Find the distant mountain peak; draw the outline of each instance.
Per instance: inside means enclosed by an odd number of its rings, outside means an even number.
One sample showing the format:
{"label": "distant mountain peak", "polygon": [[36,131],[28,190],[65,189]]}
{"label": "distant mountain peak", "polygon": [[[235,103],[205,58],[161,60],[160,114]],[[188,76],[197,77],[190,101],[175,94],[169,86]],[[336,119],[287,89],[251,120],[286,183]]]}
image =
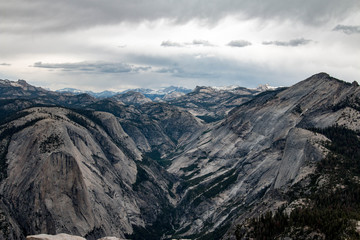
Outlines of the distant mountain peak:
{"label": "distant mountain peak", "polygon": [[331,88],[334,82],[335,83],[340,83],[349,86],[351,85],[356,86],[356,83],[352,83],[337,79],[324,72],[320,72],[320,73],[315,74],[306,79],[295,84],[295,86],[302,86],[305,88],[313,89],[318,88]]}
{"label": "distant mountain peak", "polygon": [[0,86],[5,87],[11,87],[20,88],[23,90],[28,91],[26,90],[32,91],[43,92],[47,92],[49,91],[45,89],[40,87],[36,87],[30,84],[29,84],[24,80],[20,79],[16,81],[7,80],[1,80],[0,78]]}
{"label": "distant mountain peak", "polygon": [[113,96],[111,98],[117,101],[119,101],[125,104],[132,105],[140,105],[146,103],[153,101],[152,100],[148,98],[143,94],[140,92],[133,91],[129,91],[125,93],[121,93]]}
{"label": "distant mountain peak", "polygon": [[331,76],[329,74],[324,72],[320,72],[320,73],[315,74],[309,78],[317,77],[315,78],[328,78]]}
{"label": "distant mountain peak", "polygon": [[260,91],[265,91],[277,89],[279,87],[275,87],[268,85],[270,84],[260,84],[256,89]]}

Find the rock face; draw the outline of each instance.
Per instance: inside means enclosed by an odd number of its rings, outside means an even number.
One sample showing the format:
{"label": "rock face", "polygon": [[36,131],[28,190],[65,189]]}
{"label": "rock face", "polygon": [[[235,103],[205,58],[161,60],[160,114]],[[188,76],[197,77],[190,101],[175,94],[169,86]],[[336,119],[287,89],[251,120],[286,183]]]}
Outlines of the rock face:
{"label": "rock face", "polygon": [[130,105],[139,105],[150,102],[152,100],[146,97],[141,93],[133,91],[130,91],[122,94],[118,94],[114,96],[111,97],[111,99],[122,102],[122,103]]}
{"label": "rock face", "polygon": [[5,117],[10,114],[28,107],[32,106],[47,105],[45,106],[54,105],[59,105],[69,107],[83,107],[96,101],[96,99],[87,94],[80,94],[62,93],[50,91],[44,89],[39,87],[35,87],[29,84],[23,80],[19,80],[15,82],[7,80],[0,80],[0,109],[5,111],[0,114],[1,117]]}
{"label": "rock face", "polygon": [[97,110],[106,111],[111,113],[118,117],[121,124],[125,131],[134,141],[139,149],[143,152],[148,153],[152,153],[152,156],[156,158],[162,158],[170,154],[175,150],[182,147],[194,134],[204,127],[201,121],[188,112],[180,109],[178,107],[169,105],[165,103],[147,103],[137,107],[131,106],[127,106],[111,100],[103,100],[88,106],[90,108]]}
{"label": "rock face", "polygon": [[0,86],[2,98],[6,98],[5,97],[9,98],[29,96],[34,96],[45,95],[49,92],[48,91],[44,89],[39,87],[35,87],[29,84],[25,81],[23,80],[19,80],[16,82],[11,81],[7,80],[0,80]]}
{"label": "rock face", "polygon": [[225,116],[232,108],[252,99],[252,97],[260,92],[259,90],[255,90],[239,87],[231,89],[220,89],[209,87],[201,87],[197,86],[194,91],[185,95],[169,101],[170,104],[177,106],[188,111],[194,115],[199,117],[206,122],[211,122],[219,120],[225,117]]}
{"label": "rock face", "polygon": [[333,125],[342,121],[343,113],[348,112],[345,107],[352,106],[354,111],[357,107],[360,90],[357,86],[345,83],[332,78],[326,74],[318,74],[289,88],[277,90],[260,94],[250,101],[231,111],[227,118],[210,129],[203,132],[199,138],[187,146],[182,154],[173,158],[169,171],[187,180],[189,188],[179,206],[181,215],[179,222],[186,236],[225,227],[229,220],[243,214],[269,191],[279,189],[295,183],[311,171],[307,166],[310,162],[315,162],[321,159],[324,151],[319,143],[326,139],[322,136],[315,134],[307,129],[313,127],[325,127]]}
{"label": "rock face", "polygon": [[[114,99],[105,99],[86,105],[86,110],[72,110],[61,107],[35,107],[17,111],[33,105],[33,99],[7,99],[3,106],[17,113],[4,119],[0,126],[0,239],[23,239],[26,235],[43,233],[56,234],[61,232],[93,239],[108,236],[136,239],[198,238],[209,239],[226,238],[225,232],[233,225],[277,205],[277,193],[286,192],[289,187],[301,181],[315,170],[313,166],[328,152],[321,144],[327,139],[322,135],[313,133],[312,128],[322,128],[338,124],[354,130],[360,130],[360,87],[356,84],[349,84],[335,79],[324,73],[319,73],[293,86],[260,93],[240,88],[230,95],[219,90],[199,87],[193,92],[168,103],[145,102],[140,104],[126,105]],[[205,123],[193,115],[220,116],[225,118],[212,123]]]}
{"label": "rock face", "polygon": [[55,234],[59,232],[64,232],[83,236],[92,239],[103,236],[115,235],[121,237],[133,233],[133,225],[140,227],[153,223],[163,207],[170,207],[170,196],[168,191],[169,179],[168,174],[160,170],[148,160],[144,161],[135,144],[123,130],[114,116],[108,113],[101,112],[87,113],[87,116],[61,108],[33,108],[26,111],[24,115],[2,127],[1,135],[7,162],[7,177],[2,182],[0,188],[4,204],[21,229],[26,235],[40,232]]}
{"label": "rock face", "polygon": [[39,234],[41,235],[31,235],[26,237],[26,240],[84,240],[86,239],[81,237],[65,234],[51,235],[43,234]]}
{"label": "rock face", "polygon": [[[35,235],[31,235],[26,237],[26,240],[86,240],[85,238],[77,236],[66,234],[62,233],[62,234],[53,235],[43,234]],[[98,239],[99,240],[123,240],[123,239],[115,237],[105,237]]]}

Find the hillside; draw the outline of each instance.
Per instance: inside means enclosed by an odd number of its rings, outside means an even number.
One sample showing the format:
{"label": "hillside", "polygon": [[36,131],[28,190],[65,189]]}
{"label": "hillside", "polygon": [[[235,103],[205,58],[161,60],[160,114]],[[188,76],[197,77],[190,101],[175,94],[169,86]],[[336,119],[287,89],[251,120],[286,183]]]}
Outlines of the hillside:
{"label": "hillside", "polygon": [[120,237],[133,234],[135,225],[139,228],[159,221],[158,216],[163,210],[171,207],[175,197],[169,186],[175,179],[150,159],[144,159],[132,140],[123,130],[114,116],[103,112],[88,112],[81,114],[62,108],[48,108],[41,107],[29,109],[19,113],[19,117],[1,126],[1,175],[2,215],[8,230],[2,235],[7,239],[20,239],[27,235],[41,232],[54,234],[60,232],[65,232],[86,237],[92,239],[102,235],[116,235]]}
{"label": "hillside", "polygon": [[[326,210],[333,209],[345,212],[347,221],[343,228],[326,225],[309,231],[316,236],[331,239],[328,234],[331,229],[340,229],[336,236],[358,236],[350,222],[358,221],[358,183],[359,172],[358,163],[360,119],[360,88],[356,82],[350,84],[334,78],[325,73],[319,73],[288,88],[280,88],[260,93],[241,88],[235,89],[238,93],[202,88],[167,103],[157,103],[149,101],[125,104],[114,98],[95,100],[79,108],[80,103],[56,106],[48,92],[38,107],[37,98],[26,93],[11,99],[3,99],[5,113],[0,128],[1,197],[0,210],[1,237],[9,239],[21,239],[26,235],[44,233],[54,234],[62,232],[94,239],[106,236],[126,237],[132,239],[242,239],[248,237],[267,239],[274,237],[289,237],[304,236],[310,223],[300,221],[296,216],[307,216],[298,207],[305,206],[313,212],[319,211],[320,218]],[[279,209],[276,220],[281,219],[283,228],[268,232],[273,227],[274,221],[271,214],[262,214]],[[207,116],[220,117],[215,121],[201,121],[199,107],[211,101],[212,105],[201,110]],[[129,92],[126,96],[144,100],[143,96]],[[329,197],[333,200],[330,205],[323,200]],[[335,223],[343,218],[334,218]],[[269,226],[261,232],[262,226]]]}

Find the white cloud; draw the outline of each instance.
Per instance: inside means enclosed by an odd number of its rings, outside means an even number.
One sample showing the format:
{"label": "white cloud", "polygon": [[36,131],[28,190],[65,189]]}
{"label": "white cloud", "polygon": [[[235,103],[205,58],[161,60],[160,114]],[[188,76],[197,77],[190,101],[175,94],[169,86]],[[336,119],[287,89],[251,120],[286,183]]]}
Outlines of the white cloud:
{"label": "white cloud", "polygon": [[229,85],[236,84],[249,87],[262,83],[268,83],[274,85],[289,85],[318,72],[326,71],[334,76],[351,81],[360,76],[359,49],[360,34],[356,34],[360,20],[358,0],[345,0],[340,4],[334,0],[297,1],[293,0],[271,0],[260,3],[250,0],[189,0],[179,1],[157,0],[152,1],[142,0],[137,1],[111,0],[98,1],[94,0],[51,1],[41,0],[33,1],[13,0],[0,2],[1,60],[6,65],[0,65],[0,76],[26,79],[45,87],[58,88],[79,85],[91,90],[133,87],[155,87],[173,85],[183,85],[189,87],[196,85]]}
{"label": "white cloud", "polygon": [[332,0],[298,1],[299,0],[269,0],[259,3],[252,0],[201,0],[197,1],[189,0],[176,1],[160,0],[154,0],[150,1],[146,0],[131,1],[125,0],[106,0],[102,1],[90,0],[56,1],[40,0],[34,1],[20,0],[0,1],[0,15],[2,19],[0,26],[1,32],[47,31],[63,31],[73,29],[88,28],[97,25],[102,25],[117,24],[123,22],[131,22],[138,23],[144,21],[152,21],[165,18],[179,24],[195,19],[211,24],[218,21],[224,17],[229,15],[242,17],[243,19],[258,18],[269,20],[277,19],[282,20],[290,19],[307,24],[322,24],[327,22],[335,17],[340,20],[352,13],[359,11],[360,8],[358,0],[342,0],[340,5],[338,1]]}

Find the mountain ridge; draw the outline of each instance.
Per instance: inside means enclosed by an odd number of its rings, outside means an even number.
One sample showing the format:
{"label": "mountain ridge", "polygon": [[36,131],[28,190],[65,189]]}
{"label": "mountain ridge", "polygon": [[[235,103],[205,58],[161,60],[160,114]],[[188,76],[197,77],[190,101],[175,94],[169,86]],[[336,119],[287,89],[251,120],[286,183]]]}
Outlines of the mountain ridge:
{"label": "mountain ridge", "polygon": [[[259,93],[254,90],[239,88],[237,93],[219,90],[215,100],[213,90],[200,87],[195,91],[179,98],[186,99],[181,104],[175,100],[161,103],[150,102],[128,105],[111,98],[91,102],[84,108],[70,108],[51,106],[34,106],[29,103],[27,108],[8,117],[0,126],[0,160],[3,179],[0,183],[0,212],[11,230],[12,240],[24,235],[44,232],[55,233],[61,230],[93,239],[108,235],[138,239],[235,239],[236,226],[243,224],[247,218],[256,217],[267,211],[275,210],[286,204],[292,204],[289,196],[297,184],[307,187],[311,176],[317,172],[317,164],[333,150],[323,143],[329,140],[319,129],[339,126],[355,132],[360,130],[360,88],[356,82],[349,83],[333,78],[325,73],[318,73],[292,86]],[[71,201],[64,201],[69,219],[73,219],[71,224],[63,222],[63,215],[54,204],[58,199],[66,199],[70,196]],[[195,113],[201,105],[206,114],[221,114],[222,118],[212,122],[204,122]],[[58,192],[50,187],[56,184],[55,178],[61,179],[57,184],[62,191]],[[24,202],[36,195],[37,203],[30,201],[30,209]],[[65,171],[68,177],[64,179],[56,171]],[[24,173],[20,180],[15,178],[20,171]],[[17,105],[26,103],[27,99],[21,99]],[[93,214],[87,209],[95,209],[99,214]],[[214,108],[206,106],[212,100]],[[38,174],[29,174],[29,168]],[[2,107],[15,107],[10,104]],[[72,189],[78,189],[75,195]]]}

